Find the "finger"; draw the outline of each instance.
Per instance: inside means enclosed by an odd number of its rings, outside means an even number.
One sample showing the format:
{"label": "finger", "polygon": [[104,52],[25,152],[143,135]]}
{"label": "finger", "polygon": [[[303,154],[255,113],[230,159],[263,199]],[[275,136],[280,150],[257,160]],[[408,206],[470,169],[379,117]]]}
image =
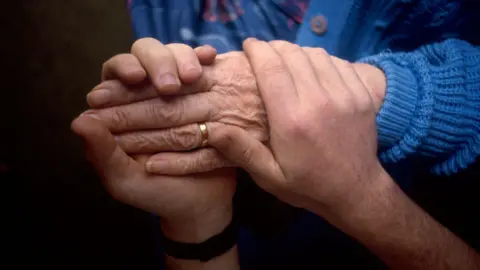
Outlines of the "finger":
{"label": "finger", "polygon": [[291,76],[296,89],[297,94],[301,100],[311,100],[313,95],[311,94],[320,91],[325,91],[319,83],[314,69],[309,59],[309,58],[301,47],[292,43],[284,41],[273,41],[269,43],[277,52],[280,56],[285,64]]}
{"label": "finger", "polygon": [[81,115],[72,122],[71,128],[75,133],[84,139],[90,159],[93,165],[106,181],[119,181],[132,178],[140,169],[136,163],[118,146],[114,138],[109,131],[100,120],[85,115]]}
{"label": "finger", "polygon": [[282,118],[285,113],[289,110],[298,98],[296,94],[295,87],[290,75],[285,66],[281,58],[271,46],[265,42],[252,39],[248,39],[244,42],[243,46],[245,53],[251,63],[262,98],[264,102],[269,119],[275,121]]}
{"label": "finger", "polygon": [[[94,88],[87,96],[87,102],[91,108],[104,108],[128,104],[158,97],[158,93],[154,86],[149,83],[148,82],[130,86],[123,84],[119,81],[105,81]],[[200,78],[195,83],[187,85],[182,85],[179,94],[190,94],[209,91],[216,82],[209,77],[209,72],[204,72]]]}
{"label": "finger", "polygon": [[194,149],[201,146],[203,138],[198,124],[191,124],[185,126],[162,130],[139,131],[117,134],[115,137],[120,147],[129,155],[136,154],[155,153],[167,151],[185,151]]}
{"label": "finger", "polygon": [[128,86],[117,80],[112,80],[103,82],[94,88],[87,96],[87,102],[91,108],[100,108],[111,107],[126,104],[132,103],[136,102],[157,97],[158,95],[155,89],[152,85],[148,83],[138,84],[135,86]]}
{"label": "finger", "polygon": [[214,63],[217,52],[215,48],[211,46],[207,45],[203,45],[205,46],[201,46],[194,49],[195,52],[201,65],[210,65]]}
{"label": "finger", "polygon": [[214,148],[203,148],[195,151],[182,153],[174,152],[167,152],[154,155],[150,158],[146,164],[146,168],[147,172],[165,175],[184,175],[212,171],[216,169],[228,167],[233,167],[233,164],[228,161]]}
{"label": "finger", "polygon": [[[211,111],[216,107],[211,98],[204,93],[199,94],[165,98],[167,97],[160,97],[148,100],[125,105],[96,110],[90,110],[84,113],[97,116],[104,122],[111,132],[115,133],[119,133],[137,130],[142,130],[168,128],[208,121],[212,116]],[[211,121],[218,120],[212,118]]]}
{"label": "finger", "polygon": [[229,161],[236,166],[241,167],[250,173],[259,186],[267,190],[272,190],[277,185],[285,181],[283,174],[280,167],[274,158],[270,150],[259,141],[255,139],[244,130],[234,126],[220,124],[212,125],[207,125],[209,135],[208,144],[215,148]]}
{"label": "finger", "polygon": [[146,70],[151,81],[158,91],[162,94],[172,94],[177,93],[180,87],[180,81],[178,75],[176,62],[170,50],[164,46],[161,42],[152,38],[144,38],[136,41],[132,46],[131,52],[140,62]]}
{"label": "finger", "polygon": [[182,83],[189,84],[199,79],[202,74],[202,67],[196,54],[193,49],[189,46],[184,44],[177,43],[174,43],[164,46],[169,49],[174,58],[176,62],[177,70]]}
{"label": "finger", "polygon": [[102,67],[102,81],[111,80],[116,79],[121,81],[126,84],[136,84],[141,82],[146,79],[147,74],[146,72],[136,57],[131,54],[120,54],[111,58],[104,63]]}
{"label": "finger", "polygon": [[327,92],[334,96],[343,95],[350,95],[350,91],[345,85],[341,77],[332,61],[330,55],[322,48],[303,48],[307,53],[314,68],[319,82]]}

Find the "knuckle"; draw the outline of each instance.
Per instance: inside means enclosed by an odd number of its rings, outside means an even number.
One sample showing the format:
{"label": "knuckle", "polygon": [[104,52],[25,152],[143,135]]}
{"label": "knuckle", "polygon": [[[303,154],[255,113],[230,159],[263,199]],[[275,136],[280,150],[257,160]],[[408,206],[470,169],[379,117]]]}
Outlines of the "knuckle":
{"label": "knuckle", "polygon": [[190,150],[196,148],[198,143],[197,136],[196,132],[192,129],[182,128],[178,128],[180,129],[169,129],[166,134],[167,137],[165,141],[167,141],[170,146],[172,150]]}
{"label": "knuckle", "polygon": [[196,126],[192,126],[187,128],[182,128],[176,131],[178,138],[181,138],[181,145],[182,149],[188,150],[193,149],[197,147],[199,142],[198,138],[198,129]]}
{"label": "knuckle", "polygon": [[194,51],[193,50],[193,48],[185,44],[179,43],[171,43],[164,46],[170,50],[175,51],[180,50],[178,51],[184,52],[190,50]]}
{"label": "knuckle", "polygon": [[288,45],[288,42],[287,41],[279,40],[272,40],[274,41],[270,41],[269,44],[271,46],[277,50],[281,50],[284,46]]}
{"label": "knuckle", "polygon": [[350,72],[354,71],[353,65],[351,64],[352,63],[343,59],[337,58],[336,63],[339,68],[346,70]]}
{"label": "knuckle", "polygon": [[131,135],[122,136],[118,141],[119,145],[128,153],[128,152],[133,153],[148,152],[152,147],[151,143],[151,139],[147,136],[141,134],[137,134],[135,135],[131,134]]}
{"label": "knuckle", "polygon": [[302,49],[310,58],[313,55],[315,55],[315,48],[309,47],[302,47]]}
{"label": "knuckle", "polygon": [[288,135],[289,136],[296,138],[300,138],[304,137],[309,133],[310,129],[310,120],[308,115],[304,113],[298,113],[296,114],[291,116],[286,122],[286,131],[285,131]]}
{"label": "knuckle", "polygon": [[329,55],[327,51],[324,48],[320,47],[319,48],[315,48],[313,49],[317,55]]}
{"label": "knuckle", "polygon": [[330,57],[329,53],[323,48],[319,47],[320,48],[308,48],[305,50],[310,58],[311,61],[319,63],[322,61],[323,61],[328,57]]}
{"label": "knuckle", "polygon": [[284,56],[289,56],[291,57],[295,55],[298,55],[298,53],[303,53],[303,51],[301,47],[299,45],[292,43],[284,41],[274,41],[274,44],[272,41],[272,47],[274,47],[278,52]]}
{"label": "knuckle", "polygon": [[164,61],[168,61],[169,59],[173,59],[171,52],[167,49],[166,51],[165,47],[151,47],[153,46],[149,47],[145,50],[145,55],[150,58],[152,59]]}
{"label": "knuckle", "polygon": [[142,38],[137,40],[132,44],[131,48],[131,52],[133,53],[137,53],[143,50],[145,45],[149,43],[150,43],[155,40],[155,39],[148,37],[146,38]]}
{"label": "knuckle", "polygon": [[117,129],[121,129],[126,127],[129,126],[129,121],[128,114],[121,108],[112,108],[111,115],[109,123],[111,127],[113,127]]}
{"label": "knuckle", "polygon": [[303,52],[300,46],[296,45],[298,44],[287,43],[286,45],[282,46],[281,50],[279,51],[283,54],[290,55],[295,55],[301,52]]}
{"label": "knuckle", "polygon": [[[161,111],[163,114],[163,120],[169,125],[176,125],[180,123],[182,119],[183,112],[185,111],[183,107],[183,103],[179,102],[175,102],[177,103],[172,104],[172,106],[167,106],[161,109]],[[157,114],[161,114],[158,112],[160,108],[156,106]]]}
{"label": "knuckle", "polygon": [[182,103],[172,103],[162,107],[155,103],[146,106],[146,114],[150,117],[155,119],[159,119],[160,121],[164,123],[164,126],[171,126],[178,125],[182,117],[183,109],[177,106]]}
{"label": "knuckle", "polygon": [[146,115],[152,119],[161,118],[159,117],[163,118],[163,115],[166,114],[167,110],[160,110],[156,104],[149,104],[149,105],[145,107],[146,113]]}
{"label": "knuckle", "polygon": [[144,38],[136,40],[132,45],[130,51],[132,52],[130,53],[135,53],[142,49],[143,45],[145,41],[145,38]]}

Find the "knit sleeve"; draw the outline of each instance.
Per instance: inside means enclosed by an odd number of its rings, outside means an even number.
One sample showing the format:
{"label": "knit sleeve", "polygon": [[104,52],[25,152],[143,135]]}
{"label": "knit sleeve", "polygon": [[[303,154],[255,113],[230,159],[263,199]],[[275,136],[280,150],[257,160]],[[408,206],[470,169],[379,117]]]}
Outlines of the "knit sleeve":
{"label": "knit sleeve", "polygon": [[464,41],[454,39],[450,39],[443,42],[426,45],[414,51],[405,53],[383,53],[365,58],[359,61],[376,66],[384,71],[387,79],[387,88],[384,102],[377,116],[377,125],[380,150],[380,159],[386,163],[397,162],[410,156],[422,156],[432,162],[431,170],[437,174],[451,175],[473,163],[479,155],[480,151],[480,47],[475,47]]}

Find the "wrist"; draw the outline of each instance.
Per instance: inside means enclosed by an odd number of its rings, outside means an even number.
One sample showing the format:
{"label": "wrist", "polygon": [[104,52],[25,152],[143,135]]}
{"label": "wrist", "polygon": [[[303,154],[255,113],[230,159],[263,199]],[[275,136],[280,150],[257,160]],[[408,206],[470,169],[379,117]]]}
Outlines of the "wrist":
{"label": "wrist", "polygon": [[368,179],[363,179],[366,184],[362,190],[355,190],[356,196],[349,205],[350,207],[337,212],[332,217],[331,223],[346,233],[357,238],[362,234],[378,232],[378,225],[387,220],[388,215],[396,211],[397,203],[396,203],[403,194],[401,190],[398,186],[383,168],[379,165],[380,168],[373,170]]}
{"label": "wrist", "polygon": [[230,223],[232,221],[233,211],[231,203],[226,205],[223,205],[205,212],[203,214],[190,217],[180,217],[176,218],[162,219],[160,225],[163,233],[168,239],[179,242],[188,243],[201,243],[216,235],[221,233]]}

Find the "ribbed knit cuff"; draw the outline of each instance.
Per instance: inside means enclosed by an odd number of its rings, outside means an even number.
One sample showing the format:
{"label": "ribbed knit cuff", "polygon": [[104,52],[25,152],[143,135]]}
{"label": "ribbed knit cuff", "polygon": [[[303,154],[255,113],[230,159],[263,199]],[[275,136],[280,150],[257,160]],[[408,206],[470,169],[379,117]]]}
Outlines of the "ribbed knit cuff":
{"label": "ribbed knit cuff", "polygon": [[385,73],[387,85],[384,101],[376,118],[377,125],[379,146],[382,148],[390,148],[401,140],[409,126],[414,114],[417,101],[417,94],[418,88],[416,79],[410,70],[397,64],[389,58],[389,54],[381,54],[365,58],[358,61],[379,67]]}
{"label": "ribbed knit cuff", "polygon": [[455,40],[448,40],[441,43],[429,44],[413,52],[405,53],[385,53],[363,59],[361,61],[378,67],[385,72],[387,79],[387,87],[385,101],[377,117],[377,125],[380,144],[383,148],[380,154],[380,159],[384,162],[396,162],[410,155],[422,156],[426,162],[432,166],[431,171],[437,174],[453,174],[473,163],[480,154],[480,136],[478,132],[480,128],[480,49],[472,46],[465,41]]}

